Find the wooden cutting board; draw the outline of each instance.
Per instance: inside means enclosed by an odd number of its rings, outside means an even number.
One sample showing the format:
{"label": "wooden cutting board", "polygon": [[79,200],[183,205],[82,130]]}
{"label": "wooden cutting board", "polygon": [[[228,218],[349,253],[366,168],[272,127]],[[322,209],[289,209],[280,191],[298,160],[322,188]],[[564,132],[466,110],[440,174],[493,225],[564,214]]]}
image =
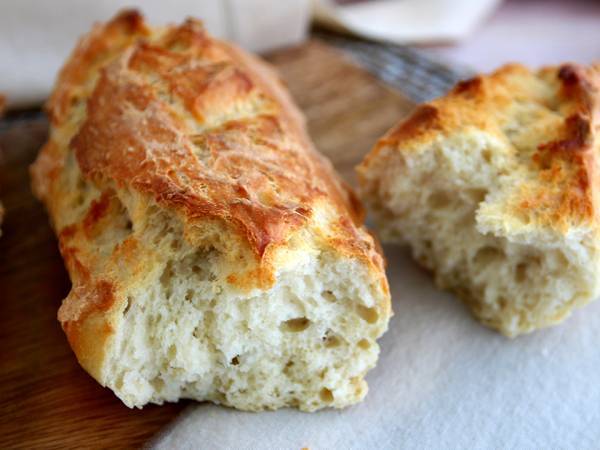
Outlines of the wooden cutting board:
{"label": "wooden cutting board", "polygon": [[[140,447],[179,413],[189,402],[159,406],[151,405],[141,410],[127,408],[107,389],[101,387],[80,368],[56,319],[57,309],[70,288],[70,283],[57,248],[57,244],[42,206],[32,196],[29,186],[28,168],[46,138],[47,121],[40,119],[15,122],[9,127],[0,128],[0,195],[6,210],[0,246],[0,448],[123,448]],[[271,54],[267,57],[278,69],[307,118],[310,133],[318,148],[330,157],[348,181],[353,182],[353,167],[381,134],[414,106],[400,93],[389,89],[333,49],[314,39],[299,47]]]}

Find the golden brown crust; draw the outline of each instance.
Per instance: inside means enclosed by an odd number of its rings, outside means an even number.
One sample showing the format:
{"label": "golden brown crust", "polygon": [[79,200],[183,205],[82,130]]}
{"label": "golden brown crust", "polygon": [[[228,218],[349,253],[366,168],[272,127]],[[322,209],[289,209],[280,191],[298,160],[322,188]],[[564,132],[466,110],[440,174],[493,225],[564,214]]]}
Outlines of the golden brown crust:
{"label": "golden brown crust", "polygon": [[[87,118],[71,143],[85,177],[110,178],[118,184],[128,184],[168,206],[180,209],[188,217],[212,217],[235,223],[258,255],[262,256],[268,245],[282,243],[290,231],[306,221],[311,212],[306,206],[322,195],[337,200],[339,209],[348,209],[338,182],[330,183],[333,174],[317,156],[307,152],[310,148],[302,131],[269,94],[250,72],[243,71],[233,59],[228,61],[231,49],[208,38],[198,23],[190,21],[168,33],[162,42],[170,42],[177,36],[178,45],[187,47],[185,53],[175,53],[155,44],[140,43],[129,48],[128,53],[103,70],[87,105]],[[249,117],[233,118],[199,131],[190,127],[180,115],[191,113],[196,119],[198,128],[204,128],[209,118],[246,101],[252,101],[256,112]],[[162,89],[185,106],[186,112],[178,111],[158,93]],[[52,117],[59,117],[63,108],[50,104]],[[209,60],[197,58],[205,52],[212,56]],[[252,91],[259,93],[251,100]],[[90,64],[84,59],[82,65]]]}
{"label": "golden brown crust", "polygon": [[[315,151],[305,132],[302,116],[268,66],[239,50],[209,37],[199,22],[190,19],[179,27],[151,30],[137,12],[123,12],[107,24],[97,26],[82,39],[62,71],[47,107],[52,124],[51,136],[32,168],[34,192],[46,203],[58,234],[62,253],[74,285],[58,316],[80,361],[98,380],[104,345],[111,334],[113,315],[125,308],[124,285],[145,270],[150,249],[142,246],[132,234],[107,254],[94,250],[95,243],[115,221],[122,205],[115,196],[115,190],[142,197],[177,219],[185,228],[186,239],[195,246],[195,232],[204,224],[214,224],[252,260],[243,272],[231,274],[227,281],[241,289],[268,288],[275,282],[274,254],[299,230],[308,229],[337,253],[362,260],[387,296],[382,256],[362,226],[363,212],[353,193],[341,182],[328,161]],[[78,171],[83,176],[82,191],[89,186],[99,193],[82,214],[73,213],[81,203],[66,181]],[[91,333],[99,333],[103,345],[95,344]]]}
{"label": "golden brown crust", "polygon": [[[479,76],[460,83],[445,97],[420,106],[407,120],[403,121],[386,134],[358,168],[359,174],[368,169],[382,151],[415,151],[426,149],[428,143],[472,128],[495,136],[513,148],[515,157],[522,158],[537,179],[527,184],[512,202],[514,214],[535,214],[537,224],[564,231],[572,224],[592,221],[595,217],[594,184],[598,183],[596,174],[600,85],[600,65],[584,67],[573,64],[532,72],[523,66],[512,64],[503,67],[489,76]],[[533,120],[546,124],[531,133],[539,133],[518,143],[512,136],[514,129],[514,108],[524,104],[531,104]],[[521,124],[520,128],[526,130],[531,124]]]}
{"label": "golden brown crust", "polygon": [[93,71],[97,71],[100,66],[108,61],[120,51],[139,37],[149,35],[149,30],[144,23],[142,17],[137,11],[129,10],[119,14],[111,21],[104,25],[96,25],[90,33],[82,38],[59,74],[54,90],[46,106],[53,126],[60,126],[66,119],[66,115],[74,101],[87,94],[81,90]]}

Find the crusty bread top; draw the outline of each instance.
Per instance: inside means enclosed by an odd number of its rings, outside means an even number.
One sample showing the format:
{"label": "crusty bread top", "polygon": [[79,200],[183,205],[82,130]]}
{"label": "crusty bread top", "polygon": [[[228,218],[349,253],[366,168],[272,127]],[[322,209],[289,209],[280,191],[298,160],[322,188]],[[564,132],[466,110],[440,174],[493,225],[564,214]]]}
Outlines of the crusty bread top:
{"label": "crusty bread top", "polygon": [[595,219],[598,209],[596,204],[598,151],[600,76],[600,65],[585,67],[572,64],[532,71],[520,65],[513,64],[504,66],[489,76],[479,76],[460,83],[446,96],[421,106],[407,119],[389,131],[379,142],[358,168],[359,176],[365,176],[377,161],[382,152],[426,152],[430,145],[454,135],[480,133],[496,141],[503,154],[514,162],[515,170],[523,170],[517,186],[510,186],[510,193],[502,200],[508,214],[514,217],[521,217],[526,225],[544,227],[563,233],[573,226],[586,226],[598,223]]}
{"label": "crusty bread top", "polygon": [[[74,286],[58,315],[76,351],[78,336],[95,334],[84,329],[105,329],[100,314],[125,301],[121,292],[150,267],[152,250],[141,245],[135,233],[106,254],[97,250],[91,238],[107,229],[121,206],[114,201],[116,189],[126,196],[141,196],[147,204],[155,204],[184,225],[184,238],[194,246],[210,246],[218,237],[227,252],[246,261],[227,280],[239,289],[268,288],[275,282],[277,249],[285,248],[295,231],[303,230],[334,252],[362,260],[379,287],[388,296],[382,257],[372,238],[361,225],[363,217],[359,202],[335,173],[329,162],[314,150],[306,134],[302,117],[269,67],[246,53],[208,36],[200,22],[189,20],[179,27],[149,28],[137,12],[127,10],[82,38],[60,74],[47,107],[52,126],[50,138],[32,167],[34,193],[46,203],[59,238],[61,249]],[[70,177],[72,154],[85,181],[102,194],[93,201],[82,217],[73,216],[68,198],[74,195],[63,181]],[[134,230],[140,217],[133,215]],[[101,347],[90,342],[85,347]]]}
{"label": "crusty bread top", "polygon": [[87,105],[87,117],[72,142],[82,172],[89,177],[107,177],[145,192],[176,208],[190,218],[211,216],[235,222],[258,254],[262,254],[267,246],[284,238],[290,229],[307,220],[316,197],[328,195],[348,218],[358,222],[362,219],[357,202],[348,200],[348,191],[342,188],[327,162],[312,150],[303,130],[299,114],[265,68],[235,49],[208,37],[200,23],[190,19],[180,27],[157,31],[163,35],[151,43],[143,39],[157,32],[150,30],[137,12],[125,12],[105,26],[98,27],[82,40],[61,73],[48,106],[53,127],[63,127],[70,119],[71,105],[85,95],[85,84],[95,77],[99,77]]}

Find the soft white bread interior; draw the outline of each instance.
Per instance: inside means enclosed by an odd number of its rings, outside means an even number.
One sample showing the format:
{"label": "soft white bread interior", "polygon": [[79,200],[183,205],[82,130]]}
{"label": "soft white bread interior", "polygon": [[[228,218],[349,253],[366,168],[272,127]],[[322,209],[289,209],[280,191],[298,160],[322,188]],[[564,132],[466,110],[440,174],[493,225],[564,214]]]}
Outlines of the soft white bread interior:
{"label": "soft white bread interior", "polygon": [[471,308],[479,320],[511,337],[562,321],[576,307],[587,303],[599,294],[598,175],[598,100],[600,81],[600,68],[569,65],[532,72],[523,66],[509,65],[488,76],[481,76],[461,83],[445,97],[420,106],[413,115],[388,132],[358,168],[362,194],[379,228],[383,241],[409,244],[416,259],[433,272],[438,285],[456,292]]}
{"label": "soft white bread interior", "polygon": [[136,12],[125,12],[84,37],[63,69],[48,107],[52,127],[50,138],[32,168],[34,190],[48,208],[73,285],[59,312],[59,319],[82,366],[130,407],[188,398],[214,402],[248,410],[293,406],[308,411],[324,407],[343,407],[360,401],[368,390],[363,376],[376,364],[379,348],[376,340],[386,329],[391,312],[382,256],[364,226],[359,204],[323,157],[313,149],[305,133],[302,118],[270,69],[257,59],[208,36],[200,24],[191,20],[179,27],[150,29]]}

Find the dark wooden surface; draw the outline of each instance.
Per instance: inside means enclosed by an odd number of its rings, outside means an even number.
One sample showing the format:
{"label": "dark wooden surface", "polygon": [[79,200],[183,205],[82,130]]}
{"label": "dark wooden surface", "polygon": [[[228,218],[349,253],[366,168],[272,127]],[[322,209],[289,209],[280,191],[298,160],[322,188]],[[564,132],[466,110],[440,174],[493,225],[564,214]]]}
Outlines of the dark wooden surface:
{"label": "dark wooden surface", "polygon": [[[0,448],[123,448],[140,447],[179,413],[188,402],[160,406],[150,405],[141,410],[128,409],[107,389],[102,388],[80,368],[56,319],[57,309],[71,286],[57,248],[57,244],[42,206],[32,196],[29,185],[28,167],[46,138],[47,122],[41,117],[34,120],[15,122],[0,131],[0,197],[6,210],[0,246]],[[353,181],[352,168],[382,133],[413,107],[401,94],[390,90],[323,44],[313,41],[300,47],[278,52],[269,56],[306,115],[310,132],[319,149],[328,155],[348,180]]]}

